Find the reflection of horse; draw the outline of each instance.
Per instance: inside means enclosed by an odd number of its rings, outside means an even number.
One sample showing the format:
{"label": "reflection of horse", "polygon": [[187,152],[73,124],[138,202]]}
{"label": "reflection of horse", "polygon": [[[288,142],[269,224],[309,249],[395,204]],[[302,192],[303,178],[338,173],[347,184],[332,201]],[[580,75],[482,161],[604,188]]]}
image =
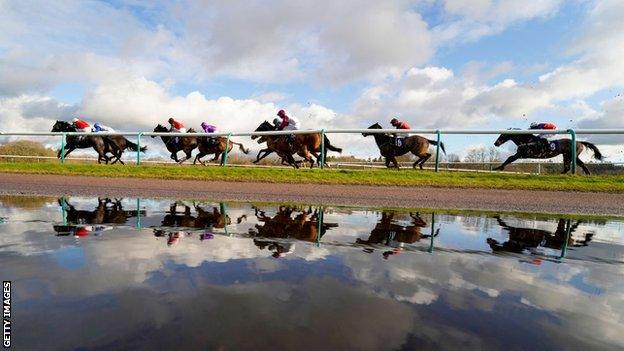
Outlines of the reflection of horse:
{"label": "reflection of horse", "polygon": [[261,250],[266,249],[272,252],[272,257],[277,258],[284,257],[284,256],[293,252],[295,247],[294,243],[284,242],[280,242],[254,239],[254,244]]}
{"label": "reflection of horse", "polygon": [[[171,205],[169,210],[162,220],[162,225],[170,227],[204,228],[212,227],[217,228],[223,228],[227,225],[231,224],[231,220],[229,216],[224,213],[224,205],[221,204],[220,208],[214,207],[210,210],[206,210],[197,205],[194,205],[195,215],[191,214],[191,207],[184,205],[184,211],[180,212],[177,211],[177,203],[173,202]],[[246,216],[247,215],[243,215],[237,219],[237,223],[241,223]]]}
{"label": "reflection of horse", "polygon": [[[94,210],[90,211],[86,210],[78,210],[64,198],[59,198],[58,201],[59,205],[66,211],[67,222],[73,224],[125,224],[129,218],[137,217],[137,215],[137,210],[124,210],[120,200],[118,199],[112,200],[108,198],[102,199],[98,197],[98,203]],[[145,215],[145,211],[143,210],[138,212],[141,215]]]}
{"label": "reflection of horse", "polygon": [[[399,147],[395,145],[394,138],[386,134],[374,133],[361,133],[365,137],[373,135],[381,154],[385,159],[386,167],[390,168],[390,163],[393,163],[395,168],[399,169],[399,165],[396,156],[400,156],[410,152],[419,158],[412,164],[414,169],[417,165],[421,169],[423,169],[423,164],[432,156],[429,152],[429,145],[437,145],[437,141],[428,139],[418,135],[406,136],[403,140],[403,145]],[[383,129],[379,123],[375,123],[367,129]],[[445,154],[444,143],[440,142],[440,147]]]}
{"label": "reflection of horse", "polygon": [[[264,211],[255,208],[255,214],[259,222],[263,222],[263,225],[256,224],[257,236],[271,238],[291,238],[304,241],[315,242],[323,236],[329,228],[339,227],[337,223],[322,223],[320,237],[318,231],[319,212],[315,209],[313,212],[311,208],[307,210],[296,210],[295,208],[287,206],[280,206],[275,216],[271,217],[267,216]],[[296,216],[292,217],[293,213]]]}
{"label": "reflection of horse", "polygon": [[[421,229],[427,226],[427,223],[420,217],[419,213],[409,213],[410,225],[405,225],[399,224],[395,218],[396,212],[392,211],[384,211],[380,220],[370,234],[369,238],[365,240],[357,238],[355,243],[366,245],[381,245],[390,246],[394,243],[405,244],[411,244],[420,241],[421,238],[431,238],[430,234],[425,235],[421,233]],[[390,256],[399,252],[392,250],[383,253],[384,259]],[[370,253],[374,251],[372,248],[368,248],[363,251]],[[439,228],[434,235],[437,236],[439,232]]]}
{"label": "reflection of horse", "polygon": [[[533,158],[534,159],[546,159],[555,157],[559,155],[563,155],[563,169],[562,173],[566,173],[570,170],[571,158],[571,148],[572,144],[570,139],[560,139],[553,143],[554,147],[543,147],[542,138],[536,136],[532,134],[501,134],[493,144],[497,147],[510,140],[517,145],[517,149],[516,154],[512,155],[502,164],[494,169],[497,170],[503,170],[505,166],[519,159]],[[598,148],[593,144],[585,141],[578,141],[576,144],[576,162],[583,170],[587,174],[591,173],[579,157],[586,147],[593,151],[595,159],[602,160],[602,155]]]}
{"label": "reflection of horse", "polygon": [[[538,229],[515,227],[509,225],[504,221],[500,217],[496,216],[498,224],[509,233],[509,240],[501,244],[496,239],[488,238],[487,242],[494,252],[500,251],[504,251],[516,253],[522,253],[524,250],[536,248],[540,246],[560,250],[566,243],[567,234],[566,231],[566,219],[559,219],[557,228],[554,232]],[[572,246],[576,247],[587,246],[592,239],[593,233],[586,233],[583,240],[578,241],[574,239],[572,235],[567,239],[567,246]],[[582,221],[578,221],[570,227],[570,234],[575,232]]]}

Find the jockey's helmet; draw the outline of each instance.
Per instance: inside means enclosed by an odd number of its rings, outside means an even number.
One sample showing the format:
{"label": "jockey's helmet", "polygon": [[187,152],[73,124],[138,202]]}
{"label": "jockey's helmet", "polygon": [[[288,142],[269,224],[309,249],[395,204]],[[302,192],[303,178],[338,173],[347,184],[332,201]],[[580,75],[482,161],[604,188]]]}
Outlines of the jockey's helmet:
{"label": "jockey's helmet", "polygon": [[279,110],[277,114],[278,116],[283,117],[286,115],[284,110]]}
{"label": "jockey's helmet", "polygon": [[397,118],[393,118],[390,122],[393,126],[399,123],[399,120]]}
{"label": "jockey's helmet", "polygon": [[533,122],[530,124],[530,128],[537,128],[539,124],[537,122]]}
{"label": "jockey's helmet", "polygon": [[72,121],[74,123],[79,121],[79,119],[77,118],[73,118]]}
{"label": "jockey's helmet", "polygon": [[168,120],[168,123],[173,124],[174,120],[174,119],[170,117]]}

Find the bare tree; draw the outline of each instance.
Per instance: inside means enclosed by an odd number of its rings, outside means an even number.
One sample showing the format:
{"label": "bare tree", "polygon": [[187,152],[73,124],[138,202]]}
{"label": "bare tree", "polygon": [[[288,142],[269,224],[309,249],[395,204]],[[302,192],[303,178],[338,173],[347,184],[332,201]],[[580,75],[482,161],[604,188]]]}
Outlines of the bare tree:
{"label": "bare tree", "polygon": [[496,162],[501,161],[501,155],[499,151],[495,148],[491,147],[487,149],[484,147],[477,147],[479,148],[474,148],[470,150],[464,158],[464,162]]}

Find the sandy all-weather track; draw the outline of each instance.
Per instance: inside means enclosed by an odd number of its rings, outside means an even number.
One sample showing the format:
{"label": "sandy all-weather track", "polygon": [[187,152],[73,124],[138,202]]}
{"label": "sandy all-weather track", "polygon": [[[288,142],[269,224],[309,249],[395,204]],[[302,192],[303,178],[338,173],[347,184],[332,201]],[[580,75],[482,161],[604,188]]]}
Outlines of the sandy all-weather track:
{"label": "sandy all-weather track", "polygon": [[204,199],[228,201],[258,201],[382,207],[468,209],[481,210],[580,214],[624,216],[624,194],[580,192],[481,189],[463,188],[407,187],[348,185],[290,184],[275,183],[171,180],[128,178],[111,178],[76,176],[17,174],[0,173],[0,194],[47,195],[130,197],[159,197],[183,199]]}

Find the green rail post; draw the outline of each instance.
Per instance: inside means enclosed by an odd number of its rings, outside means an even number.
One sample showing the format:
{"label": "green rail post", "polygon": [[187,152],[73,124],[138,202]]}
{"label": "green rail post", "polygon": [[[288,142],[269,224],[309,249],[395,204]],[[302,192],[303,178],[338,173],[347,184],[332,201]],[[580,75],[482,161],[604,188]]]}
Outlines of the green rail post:
{"label": "green rail post", "polygon": [[577,156],[576,141],[576,134],[574,130],[573,129],[569,129],[566,131],[570,134],[571,138],[571,155],[572,159],[571,160],[572,166],[571,168],[572,174],[576,174],[576,167],[577,163],[576,160]]}
{"label": "green rail post", "polygon": [[141,138],[143,134],[143,132],[140,132],[137,136],[137,149],[136,164],[139,165],[140,165],[141,161]]}
{"label": "green rail post", "polygon": [[566,235],[565,240],[562,245],[561,254],[559,258],[561,259],[565,257],[567,252],[568,243],[570,239],[571,233],[571,224],[569,219],[567,220],[566,221],[566,228],[565,226]]}
{"label": "green rail post", "polygon": [[141,229],[141,198],[139,197],[137,197],[137,229]]}
{"label": "green rail post", "polygon": [[324,207],[320,206],[318,211],[319,211],[317,220],[318,222],[317,235],[316,242],[316,246],[319,247],[320,247],[320,242],[322,234],[323,223],[324,211]]}
{"label": "green rail post", "polygon": [[227,164],[227,160],[230,146],[229,141],[230,143],[230,138],[232,134],[233,133],[229,133],[227,136],[226,143],[226,148],[223,155],[223,161],[221,165],[224,166],[228,165]]}
{"label": "green rail post", "polygon": [[67,224],[67,214],[65,205],[66,201],[64,196],[62,197],[61,198],[61,202],[60,200],[62,216],[63,224],[65,227]]}
{"label": "green rail post", "polygon": [[435,224],[435,212],[432,212],[431,226],[431,230],[430,245],[428,250],[429,254],[433,252],[434,244]]}
{"label": "green rail post", "polygon": [[325,130],[323,129],[321,129],[321,143],[320,168],[323,169],[324,169],[325,163]]}
{"label": "green rail post", "polygon": [[441,134],[440,130],[436,130],[437,143],[436,147],[435,166],[435,172],[438,172],[439,170],[439,161],[440,157],[439,157],[441,138]]}
{"label": "green rail post", "polygon": [[66,137],[66,133],[62,133],[61,138],[61,163],[64,164],[65,158],[65,151]]}
{"label": "green rail post", "polygon": [[227,228],[228,221],[227,208],[225,204],[226,203],[221,202],[219,203],[221,214],[224,218],[224,229],[225,235],[230,236],[230,235]]}

